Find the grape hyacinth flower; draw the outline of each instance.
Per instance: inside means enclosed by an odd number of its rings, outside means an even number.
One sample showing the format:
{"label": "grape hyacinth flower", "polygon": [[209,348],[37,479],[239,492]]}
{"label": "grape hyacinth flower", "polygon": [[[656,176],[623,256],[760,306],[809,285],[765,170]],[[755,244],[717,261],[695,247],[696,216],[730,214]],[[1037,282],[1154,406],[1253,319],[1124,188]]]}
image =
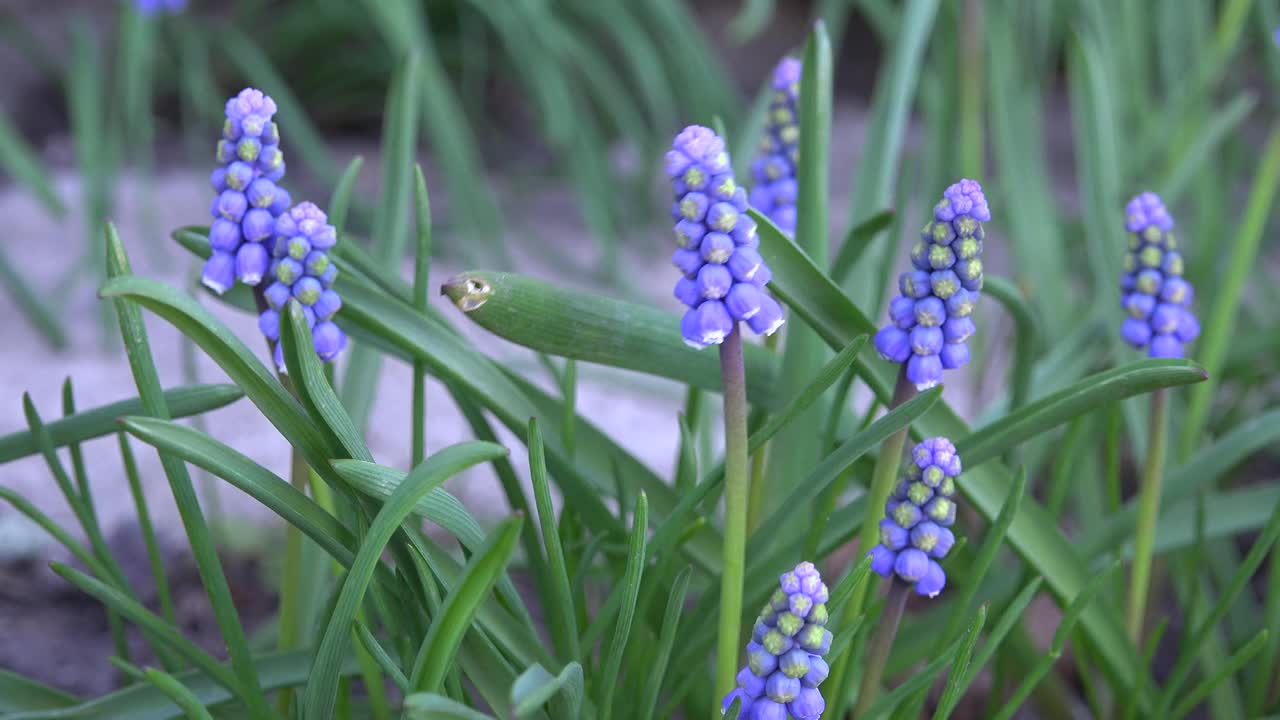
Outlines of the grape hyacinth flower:
{"label": "grape hyacinth flower", "polygon": [[1129,250],[1124,257],[1124,268],[1121,278],[1122,306],[1130,316],[1122,324],[1121,333],[1125,341],[1137,349],[1147,349],[1149,356],[1155,358],[1183,358],[1183,344],[1190,342],[1199,334],[1199,324],[1191,308],[1193,288],[1183,277],[1183,259],[1179,253],[1173,232],[1174,222],[1158,196],[1150,192],[1145,192],[1131,199],[1126,209],[1126,230],[1130,233]]}
{"label": "grape hyacinth flower", "polygon": [[773,93],[764,133],[761,139],[759,153],[752,166],[754,186],[749,195],[750,205],[769,218],[782,230],[790,235],[794,235],[796,224],[796,205],[798,189],[796,176],[799,154],[799,140],[798,99],[802,66],[799,60],[788,57],[781,60],[775,68],[772,81]]}
{"label": "grape hyacinth flower", "polygon": [[665,155],[665,169],[672,182],[675,199],[672,210],[678,247],[671,260],[684,276],[676,283],[674,295],[689,308],[681,320],[681,332],[687,344],[699,348],[722,343],[742,320],[756,333],[768,336],[775,332],[784,322],[781,305],[763,290],[772,275],[759,253],[755,222],[745,213],[748,206],[745,191],[736,184],[724,141],[707,127],[689,126],[676,136],[672,149]]}
{"label": "grape hyacinth flower", "polygon": [[939,384],[944,369],[960,368],[970,360],[967,340],[976,330],[971,314],[977,302],[983,281],[982,250],[984,231],[982,223],[990,220],[990,210],[978,181],[963,179],[946,189],[943,198],[934,208],[934,220],[926,225],[911,252],[912,269],[899,275],[899,294],[889,305],[890,322],[875,335],[874,346],[886,360],[906,365],[906,377],[920,391]]}
{"label": "grape hyacinth flower", "polygon": [[216,194],[211,209],[213,220],[209,232],[209,241],[213,253],[203,267],[202,282],[219,295],[230,289],[236,279],[250,286],[257,286],[266,275],[271,261],[268,242],[272,237],[276,221],[292,203],[289,193],[276,183],[285,175],[285,163],[279,147],[279,130],[272,118],[277,108],[273,100],[258,90],[247,87],[225,104],[226,119],[216,153],[218,166],[211,175],[211,183]]}
{"label": "grape hyacinth flower", "polygon": [[746,720],[817,720],[825,710],[825,701],[818,687],[828,677],[829,667],[824,657],[831,647],[832,634],[826,627],[828,590],[813,563],[803,562],[780,576],[780,587],[761,611],[747,647],[748,662],[737,675],[737,687],[723,699],[723,709],[727,710],[735,699],[741,700],[739,719]]}
{"label": "grape hyacinth flower", "polygon": [[674,198],[672,211],[678,248],[671,259],[682,274],[675,287],[675,296],[689,308],[681,320],[681,333],[686,343],[694,347],[719,346],[724,426],[725,520],[715,687],[718,695],[727,694],[733,687],[739,642],[745,561],[748,505],[748,451],[746,377],[740,321],[758,334],[771,335],[785,322],[780,304],[763,290],[772,274],[758,251],[757,225],[747,213],[746,191],[737,185],[723,139],[706,127],[692,125],[679,132],[665,156],[664,167],[672,183]]}
{"label": "grape hyacinth flower", "polygon": [[341,307],[341,299],[332,286],[338,271],[326,252],[337,242],[336,231],[320,208],[311,202],[302,202],[279,217],[274,226],[273,256],[269,269],[273,282],[262,292],[268,307],[259,316],[259,326],[264,335],[275,344],[274,359],[281,372],[285,370],[282,346],[279,342],[279,329],[283,313],[290,298],[298,302],[312,332],[314,349],[321,360],[332,361],[346,347],[347,339],[344,333],[332,320]]}
{"label": "grape hyacinth flower", "polygon": [[870,550],[872,570],[887,579],[894,578],[914,587],[916,594],[932,598],[940,593],[946,582],[945,574],[938,561],[945,557],[956,541],[950,528],[955,518],[956,506],[953,498],[956,480],[961,471],[961,463],[954,446],[947,438],[937,437],[924,440],[913,449],[907,473],[885,506],[885,517],[879,524],[880,544]]}

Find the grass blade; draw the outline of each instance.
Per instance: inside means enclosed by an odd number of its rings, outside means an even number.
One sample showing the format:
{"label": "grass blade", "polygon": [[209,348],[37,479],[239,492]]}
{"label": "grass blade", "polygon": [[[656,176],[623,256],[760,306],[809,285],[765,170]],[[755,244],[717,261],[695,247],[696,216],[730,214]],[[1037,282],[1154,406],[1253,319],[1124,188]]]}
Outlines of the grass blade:
{"label": "grass blade", "polygon": [[[116,420],[122,416],[139,414],[143,408],[142,400],[137,397],[79,412],[74,415],[47,423],[45,428],[54,447],[58,448],[104,436],[117,430]],[[233,384],[181,386],[164,391],[163,399],[176,419],[199,414],[223,407],[243,397],[242,391]],[[39,453],[40,451],[33,433],[29,431],[19,431],[0,437],[0,464]]]}
{"label": "grass blade", "polygon": [[652,720],[668,666],[684,606],[692,568],[686,565],[676,577],[671,586],[671,590],[661,626],[662,630],[658,640],[650,671],[639,706],[640,710],[635,716],[639,720]]}
{"label": "grass blade", "polygon": [[964,460],[967,468],[972,468],[1004,453],[1024,441],[1098,407],[1124,398],[1162,388],[1203,382],[1207,377],[1203,369],[1189,361],[1148,359],[1093,375],[1003,417],[957,441],[957,452]]}
{"label": "grass blade", "polygon": [[429,693],[419,693],[408,696],[405,700],[404,707],[406,720],[494,720],[489,715],[473,710],[463,704],[443,696]]}
{"label": "grass blade", "polygon": [[350,162],[335,185],[330,197],[327,207],[327,215],[329,223],[335,228],[337,236],[341,238],[346,236],[347,232],[346,224],[353,198],[355,185],[364,162],[363,156],[357,154]]}
{"label": "grass blade", "polygon": [[349,570],[316,652],[316,660],[303,697],[303,717],[329,717],[333,713],[341,660],[347,646],[355,616],[388,542],[420,498],[448,478],[469,466],[506,454],[505,448],[487,443],[470,442],[452,446],[426,460],[410,473],[386,502],[373,521]]}
{"label": "grass blade", "polygon": [[646,559],[648,498],[642,490],[637,499],[627,557],[626,569],[621,584],[623,591],[621,608],[618,614],[612,639],[609,645],[602,674],[602,683],[598,703],[600,720],[609,720],[613,707],[613,697],[632,624]]}
{"label": "grass blade", "polygon": [[552,717],[576,720],[580,717],[582,703],[584,695],[582,666],[576,662],[569,662],[557,677],[552,675],[540,665],[533,665],[518,677],[511,690],[511,702],[516,718],[524,718],[534,713],[553,700],[554,713]]}
{"label": "grass blade", "polygon": [[530,419],[527,438],[530,473],[538,519],[546,552],[547,562],[551,577],[549,584],[552,604],[549,609],[551,631],[561,655],[576,659],[581,656],[576,625],[576,610],[567,572],[564,550],[558,532],[547,474],[545,454],[541,433],[536,419]]}
{"label": "grass blade", "polygon": [[933,716],[935,720],[945,720],[953,712],[966,688],[969,675],[970,661],[978,638],[985,623],[987,612],[986,605],[982,605],[978,610],[965,636],[953,662],[940,700]]}
{"label": "grass blade", "polygon": [[[419,650],[410,679],[410,687],[416,691],[437,692],[443,687],[445,676],[480,605],[503,573],[517,545],[523,517],[517,516],[506,520],[491,533],[485,545],[473,555],[463,572],[460,580],[448,594],[438,616],[433,619],[430,629]],[[402,487],[413,487],[415,473],[411,473]],[[394,496],[386,507],[395,507]]]}

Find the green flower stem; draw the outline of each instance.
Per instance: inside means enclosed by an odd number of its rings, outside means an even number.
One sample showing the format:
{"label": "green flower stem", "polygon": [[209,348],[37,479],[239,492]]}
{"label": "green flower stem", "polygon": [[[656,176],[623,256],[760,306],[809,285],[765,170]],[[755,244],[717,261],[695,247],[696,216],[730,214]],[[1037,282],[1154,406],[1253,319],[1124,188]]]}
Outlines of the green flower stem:
{"label": "green flower stem", "polygon": [[[885,502],[892,490],[902,452],[909,430],[908,426],[886,439],[882,445],[873,472],[864,521],[860,530],[858,548],[865,553],[878,542],[878,524],[883,512]],[[836,717],[842,717],[847,697],[847,689],[852,683],[856,666],[852,661],[852,643],[849,649],[835,658],[831,665],[834,681],[832,698]],[[906,369],[904,364],[900,370],[892,398],[886,412],[890,411],[913,397],[916,391],[913,385],[906,377]],[[867,590],[874,584],[870,580],[852,594],[843,617],[850,620],[862,616]]]}
{"label": "green flower stem", "polygon": [[[293,523],[287,523],[285,529],[285,552],[280,591],[278,621],[278,649],[282,651],[296,648],[299,643],[302,619],[300,615],[302,578],[302,533]],[[309,482],[309,467],[296,449],[291,452],[291,467],[290,478],[292,486],[305,493]],[[293,691],[285,690],[277,697],[278,707],[283,717],[289,717]],[[292,388],[283,375],[286,387]]]}
{"label": "green flower stem", "polygon": [[890,580],[884,608],[869,644],[864,675],[852,717],[862,717],[871,706],[877,694],[884,667],[886,666],[896,633],[911,590],[910,586],[895,577]]}
{"label": "green flower stem", "polygon": [[1130,638],[1136,645],[1140,644],[1150,581],[1155,530],[1159,510],[1168,421],[1168,392],[1162,388],[1154,391],[1151,396],[1148,444],[1148,450],[1141,481],[1138,518],[1135,532],[1134,549],[1126,627]]}
{"label": "green flower stem", "polygon": [[[725,521],[719,633],[716,671],[715,698],[724,697],[734,688],[741,624],[748,503],[748,451],[746,383],[741,334],[736,324],[720,347],[725,437]],[[715,717],[720,715],[717,702]]]}

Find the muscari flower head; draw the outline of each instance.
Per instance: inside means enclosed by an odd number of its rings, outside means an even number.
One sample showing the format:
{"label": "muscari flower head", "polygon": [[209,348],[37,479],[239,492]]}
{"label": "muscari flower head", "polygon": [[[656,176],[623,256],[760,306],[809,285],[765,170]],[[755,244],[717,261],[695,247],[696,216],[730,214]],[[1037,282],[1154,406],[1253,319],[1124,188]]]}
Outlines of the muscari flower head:
{"label": "muscari flower head", "polygon": [[774,70],[772,85],[774,92],[758,155],[752,166],[754,186],[749,195],[750,205],[769,218],[785,233],[794,234],[796,223],[796,206],[797,190],[796,169],[798,164],[799,144],[798,97],[802,66],[799,60],[789,57],[781,60]]}
{"label": "muscari flower head", "polygon": [[943,370],[962,367],[971,356],[966,342],[976,329],[971,316],[983,283],[982,251],[984,232],[982,223],[990,220],[990,210],[978,181],[964,179],[947,188],[942,199],[934,208],[934,220],[926,225],[911,252],[912,269],[899,275],[899,294],[889,305],[890,322],[875,335],[874,346],[886,360],[906,364],[906,378],[922,391],[941,382]]}
{"label": "muscari flower head", "polygon": [[275,362],[283,372],[285,365],[279,335],[281,316],[291,298],[298,302],[312,332],[314,349],[322,360],[331,361],[345,348],[347,341],[345,334],[332,320],[341,307],[341,299],[332,286],[338,272],[327,253],[337,240],[335,227],[328,224],[326,214],[312,202],[302,202],[281,215],[275,222],[269,273],[274,280],[263,292],[268,308],[259,316],[259,328],[275,345]]}
{"label": "muscari flower head", "polygon": [[1131,200],[1126,209],[1126,229],[1130,234],[1121,280],[1122,306],[1129,316],[1122,325],[1121,333],[1126,342],[1138,349],[1147,349],[1150,357],[1179,358],[1183,356],[1183,344],[1192,341],[1199,333],[1198,321],[1191,310],[1193,291],[1191,284],[1183,279],[1183,262],[1172,231],[1174,223],[1158,196],[1150,192],[1144,192]]}
{"label": "muscari flower head", "polygon": [[807,561],[780,576],[780,586],[760,612],[747,647],[747,664],[737,675],[737,688],[722,700],[725,711],[736,698],[741,700],[739,719],[746,720],[818,720],[825,709],[825,702],[818,687],[827,677],[830,670],[824,657],[830,649],[833,634],[826,628],[828,590],[815,566]]}
{"label": "muscari flower head", "polygon": [[938,437],[925,440],[914,448],[906,474],[886,504],[886,517],[880,523],[880,544],[870,550],[872,570],[887,579],[895,575],[902,581],[914,586],[915,593],[932,598],[940,593],[946,582],[945,574],[938,561],[945,557],[956,541],[949,527],[954,523],[956,507],[953,499],[956,481],[961,471],[961,464],[954,445],[945,438]]}
{"label": "muscari flower head", "polygon": [[226,118],[216,154],[219,165],[211,174],[211,183],[216,194],[211,209],[213,220],[208,235],[213,254],[203,267],[202,282],[219,295],[229,289],[237,279],[252,287],[258,285],[266,275],[271,259],[267,241],[272,238],[276,221],[291,205],[290,194],[277,184],[285,172],[285,163],[279,147],[279,130],[272,118],[277,108],[272,99],[256,89],[248,88],[226,102]]}
{"label": "muscari flower head", "polygon": [[759,253],[755,222],[745,212],[748,206],[745,191],[736,184],[723,140],[707,127],[689,126],[674,138],[673,148],[665,155],[665,169],[672,182],[675,198],[672,209],[678,248],[671,259],[684,276],[676,283],[674,295],[689,308],[681,320],[681,332],[687,344],[699,348],[721,343],[739,321],[745,321],[756,334],[771,335],[784,323],[781,305],[763,290],[772,275]]}

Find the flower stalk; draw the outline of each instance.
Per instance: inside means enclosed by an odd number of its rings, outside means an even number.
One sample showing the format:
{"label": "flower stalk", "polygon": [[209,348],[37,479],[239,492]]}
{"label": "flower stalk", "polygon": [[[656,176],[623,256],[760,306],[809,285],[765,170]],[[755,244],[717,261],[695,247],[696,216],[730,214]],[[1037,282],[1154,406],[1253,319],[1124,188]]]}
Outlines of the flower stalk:
{"label": "flower stalk", "polygon": [[898,628],[905,609],[906,602],[911,592],[911,586],[894,576],[890,583],[884,607],[868,647],[866,658],[866,666],[854,711],[852,716],[860,717],[869,710],[877,694],[884,668],[887,663]]}
{"label": "flower stalk", "polygon": [[722,696],[732,690],[738,651],[744,577],[749,486],[746,385],[741,333],[736,324],[720,346],[725,442],[725,504],[724,567],[721,584],[716,681],[716,694]]}
{"label": "flower stalk", "polygon": [[1162,488],[1164,459],[1166,452],[1168,417],[1168,391],[1161,387],[1151,394],[1148,445],[1139,492],[1139,510],[1135,532],[1134,547],[1126,621],[1126,629],[1131,640],[1138,646],[1141,642],[1153,562],[1155,529],[1159,511]]}

